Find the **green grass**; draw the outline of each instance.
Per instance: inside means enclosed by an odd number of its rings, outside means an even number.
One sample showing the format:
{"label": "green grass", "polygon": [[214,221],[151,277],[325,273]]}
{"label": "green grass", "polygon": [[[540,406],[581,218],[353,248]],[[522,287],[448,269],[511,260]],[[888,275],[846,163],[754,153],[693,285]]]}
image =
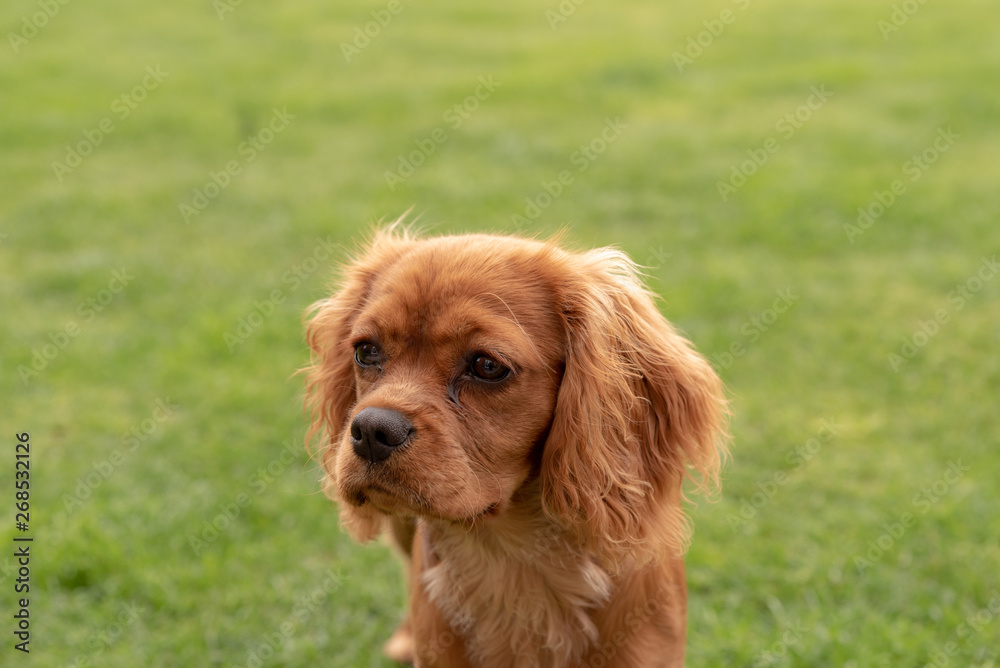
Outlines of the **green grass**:
{"label": "green grass", "polygon": [[[307,360],[300,313],[324,292],[339,250],[364,233],[374,218],[396,216],[411,206],[434,231],[506,230],[564,169],[573,181],[520,229],[541,235],[569,225],[568,239],[580,247],[616,244],[645,265],[665,311],[719,367],[733,398],[733,452],[720,501],[693,509],[697,536],[688,555],[690,666],[996,666],[1000,660],[1000,514],[997,401],[1000,378],[1000,278],[971,279],[1000,246],[997,8],[986,0],[927,3],[884,40],[877,23],[892,16],[893,2],[756,0],[752,2],[585,2],[552,31],[545,13],[560,5],[522,0],[479,7],[435,0],[410,2],[347,64],[341,48],[387,2],[242,3],[220,21],[210,2],[133,3],[92,0],[67,3],[16,54],[6,38],[0,52],[0,398],[3,441],[0,582],[2,666],[245,666],[256,654],[277,666],[385,666],[378,649],[402,615],[402,580],[387,548],[356,546],[338,532],[335,509],[323,498],[302,444],[301,380],[291,374]],[[32,651],[29,661],[13,650],[13,435],[23,430],[32,436]],[[411,177],[389,189],[385,175],[438,128],[446,136]],[[845,228],[899,178],[907,191],[852,243]],[[728,7],[736,18],[680,73],[673,57]],[[61,181],[51,166],[107,118],[115,128]],[[188,224],[178,210],[232,160],[240,171]],[[771,138],[779,148],[723,202],[717,184]],[[907,180],[906,161],[932,146],[941,127],[960,135],[916,181]],[[239,145],[265,128],[277,107],[295,116],[248,160]],[[808,101],[813,85],[834,93],[788,137],[778,124]],[[500,84],[458,126],[445,114],[491,76]],[[78,329],[38,374],[22,380],[20,371],[72,322]],[[628,126],[591,162],[573,156],[615,118]],[[14,0],[0,8],[4,36],[41,9],[37,2]],[[167,74],[124,118],[120,101],[157,65]],[[896,371],[888,358],[915,337],[923,344]],[[229,513],[223,532],[193,547],[209,521]],[[788,289],[797,299],[771,321],[776,291]],[[928,339],[916,333],[940,309],[948,319]],[[862,570],[856,561],[881,540],[885,549]],[[113,270],[134,276],[114,294]],[[952,461],[969,469],[945,478]],[[108,302],[90,313],[87,299]]]}

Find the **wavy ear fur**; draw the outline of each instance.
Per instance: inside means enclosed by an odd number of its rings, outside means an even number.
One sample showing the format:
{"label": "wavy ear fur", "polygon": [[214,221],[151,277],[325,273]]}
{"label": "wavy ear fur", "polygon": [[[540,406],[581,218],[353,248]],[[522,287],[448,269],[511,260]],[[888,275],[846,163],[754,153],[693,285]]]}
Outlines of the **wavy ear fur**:
{"label": "wavy ear fur", "polygon": [[[320,456],[325,472],[323,490],[330,499],[337,500],[335,462],[351,409],[357,401],[354,357],[348,341],[353,321],[365,302],[372,280],[380,268],[389,264],[402,253],[410,241],[409,231],[399,227],[398,221],[386,228],[375,232],[373,239],[342,270],[340,280],[332,295],[313,304],[309,310],[306,338],[311,351],[311,364],[306,369],[306,402],[310,410],[311,423],[307,438],[310,443],[319,435],[319,442],[312,454]],[[382,532],[385,517],[373,511],[360,510],[344,503],[340,503],[340,518],[343,525],[356,541],[372,540]]]}
{"label": "wavy ear fur", "polygon": [[577,529],[581,541],[614,565],[622,554],[651,557],[666,546],[681,554],[687,545],[688,530],[681,506],[681,482],[691,474],[701,491],[715,487],[725,447],[727,409],[721,382],[707,361],[658,312],[649,293],[640,285],[633,263],[623,254],[606,248],[577,256],[580,264],[561,287],[561,303],[567,335],[565,366],[550,434],[544,448],[541,472],[543,503],[548,514]]}

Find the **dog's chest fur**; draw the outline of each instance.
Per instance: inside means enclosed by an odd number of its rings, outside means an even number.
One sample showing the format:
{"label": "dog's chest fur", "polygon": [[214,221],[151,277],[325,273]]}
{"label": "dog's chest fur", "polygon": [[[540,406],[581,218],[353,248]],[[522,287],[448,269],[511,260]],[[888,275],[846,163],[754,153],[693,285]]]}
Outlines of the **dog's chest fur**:
{"label": "dog's chest fur", "polygon": [[574,665],[597,639],[598,633],[591,616],[594,610],[606,604],[612,593],[612,578],[589,557],[566,541],[560,532],[539,519],[529,528],[521,525],[518,532],[476,529],[467,532],[451,527],[441,531],[426,527],[423,549],[429,552],[425,570],[419,577],[425,592],[457,634],[463,638],[470,659],[475,665],[494,666],[504,665],[543,668]]}

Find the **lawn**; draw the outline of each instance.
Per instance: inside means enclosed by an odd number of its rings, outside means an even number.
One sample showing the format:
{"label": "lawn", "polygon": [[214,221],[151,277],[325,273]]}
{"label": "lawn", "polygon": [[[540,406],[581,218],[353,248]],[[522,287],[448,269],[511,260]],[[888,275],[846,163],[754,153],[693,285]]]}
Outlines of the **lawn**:
{"label": "lawn", "polygon": [[[1000,276],[1000,96],[1000,12],[992,1],[716,0],[468,4],[430,0],[133,3],[109,0],[11,0],[0,9],[5,42],[0,49],[0,399],[2,417],[0,602],[2,666],[387,666],[378,649],[402,615],[402,581],[394,556],[382,545],[359,547],[342,534],[305,451],[300,369],[308,360],[301,313],[327,291],[335,264],[377,218],[394,218],[411,207],[433,233],[485,230],[544,235],[562,229],[577,248],[616,244],[643,265],[665,312],[715,364],[732,398],[733,453],[719,498],[691,509],[696,529],[689,564],[689,666],[1000,666]],[[30,529],[15,529],[15,447],[22,432],[30,439]],[[30,545],[30,655],[14,649],[19,600],[17,548]]]}

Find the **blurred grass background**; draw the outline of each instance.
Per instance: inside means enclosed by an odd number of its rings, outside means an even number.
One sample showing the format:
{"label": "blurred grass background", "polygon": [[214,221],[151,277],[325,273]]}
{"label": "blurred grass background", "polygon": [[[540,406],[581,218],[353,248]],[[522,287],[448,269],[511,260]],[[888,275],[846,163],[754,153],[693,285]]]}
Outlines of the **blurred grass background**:
{"label": "blurred grass background", "polygon": [[[988,263],[1000,246],[999,8],[986,0],[943,3],[759,0],[508,3],[471,7],[441,0],[259,3],[14,0],[0,8],[0,267],[3,465],[4,545],[13,546],[13,434],[28,430],[32,440],[31,658],[12,650],[15,566],[12,547],[0,559],[3,666],[386,666],[378,650],[402,615],[402,579],[388,549],[354,545],[341,533],[304,452],[300,380],[291,374],[307,361],[300,315],[327,287],[333,265],[374,220],[413,208],[433,231],[512,230],[544,235],[567,225],[577,247],[617,244],[644,265],[667,313],[716,364],[734,398],[733,453],[720,502],[694,508],[696,537],[688,556],[690,666],[996,666],[1000,649],[999,281]],[[898,179],[905,190],[863,229],[858,207],[877,212]],[[422,164],[399,183],[389,178],[415,150]],[[604,146],[596,139],[616,118],[622,132]],[[570,181],[554,199],[543,195],[563,171]],[[373,35],[356,53],[347,47],[366,26]],[[913,173],[912,157],[935,158]],[[743,184],[722,198],[719,183]]]}

